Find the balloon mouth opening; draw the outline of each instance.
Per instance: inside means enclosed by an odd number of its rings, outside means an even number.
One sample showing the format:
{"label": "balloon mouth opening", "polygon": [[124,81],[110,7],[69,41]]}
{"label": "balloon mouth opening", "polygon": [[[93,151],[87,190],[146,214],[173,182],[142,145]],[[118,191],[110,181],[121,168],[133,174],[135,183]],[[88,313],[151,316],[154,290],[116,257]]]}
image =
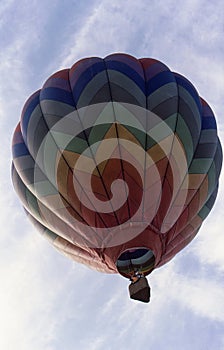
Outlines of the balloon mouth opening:
{"label": "balloon mouth opening", "polygon": [[137,248],[128,249],[121,253],[116,262],[116,266],[119,273],[123,276],[130,279],[135,275],[139,273],[140,274],[145,276],[151,273],[154,268],[155,264],[155,256],[152,250],[148,248],[142,247],[135,247]]}

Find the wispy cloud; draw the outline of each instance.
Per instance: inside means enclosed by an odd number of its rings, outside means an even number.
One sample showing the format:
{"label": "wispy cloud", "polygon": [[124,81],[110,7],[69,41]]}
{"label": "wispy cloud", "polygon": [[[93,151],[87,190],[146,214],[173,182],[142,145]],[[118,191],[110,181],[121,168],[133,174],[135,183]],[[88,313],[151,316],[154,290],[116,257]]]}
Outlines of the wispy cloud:
{"label": "wispy cloud", "polygon": [[[126,51],[134,54],[138,48],[136,44],[138,40],[138,47],[144,39],[145,34],[144,29],[148,28],[147,18],[144,16],[147,5],[144,1],[136,2],[132,0],[128,4],[116,0],[112,2],[106,0],[96,4],[94,8],[91,12],[87,11],[87,14],[84,18],[82,27],[73,34],[72,30],[68,36],[68,43],[67,47],[68,51],[63,61],[61,66],[64,67],[72,65],[76,59],[88,56],[105,56],[113,52]],[[139,26],[135,26],[137,22]],[[145,26],[147,22],[147,28]]]}

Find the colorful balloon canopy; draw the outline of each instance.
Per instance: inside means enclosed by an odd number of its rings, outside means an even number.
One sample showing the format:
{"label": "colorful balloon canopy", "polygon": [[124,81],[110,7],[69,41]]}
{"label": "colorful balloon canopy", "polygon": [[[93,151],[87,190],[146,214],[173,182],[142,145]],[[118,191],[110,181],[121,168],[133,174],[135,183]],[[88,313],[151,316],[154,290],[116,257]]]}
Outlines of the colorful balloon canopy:
{"label": "colorful balloon canopy", "polygon": [[213,205],[217,194],[218,182],[222,160],[222,152],[217,133],[215,117],[209,105],[200,97],[191,83],[181,75],[170,71],[168,67],[158,60],[148,58],[138,59],[126,54],[113,54],[103,59],[95,57],[80,60],[69,69],[58,71],[47,80],[41,89],[37,91],[27,100],[13,138],[13,154],[12,177],[14,186],[30,219],[45,237],[60,251],[74,260],[103,272],[112,273],[119,272],[128,278],[137,272],[147,275],[154,269],[169,261],[194,238]]}

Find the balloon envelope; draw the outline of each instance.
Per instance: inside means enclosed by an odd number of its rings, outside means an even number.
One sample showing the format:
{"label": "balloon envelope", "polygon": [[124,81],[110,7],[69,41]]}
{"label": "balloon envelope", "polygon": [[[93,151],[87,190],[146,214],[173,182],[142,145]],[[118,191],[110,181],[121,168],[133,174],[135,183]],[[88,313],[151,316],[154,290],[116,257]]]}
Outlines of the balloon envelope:
{"label": "balloon envelope", "polygon": [[127,278],[137,271],[146,275],[172,258],[194,238],[213,205],[217,194],[218,182],[222,160],[222,153],[217,131],[215,118],[210,107],[199,95],[191,83],[184,77],[171,71],[168,67],[158,60],[148,58],[138,59],[126,54],[113,54],[103,59],[95,57],[87,58],[77,62],[71,68],[58,71],[47,80],[41,89],[37,91],[27,100],[13,138],[13,153],[12,176],[14,186],[30,219],[45,237],[59,250],[74,260],[103,272],[112,273],[119,272]]}

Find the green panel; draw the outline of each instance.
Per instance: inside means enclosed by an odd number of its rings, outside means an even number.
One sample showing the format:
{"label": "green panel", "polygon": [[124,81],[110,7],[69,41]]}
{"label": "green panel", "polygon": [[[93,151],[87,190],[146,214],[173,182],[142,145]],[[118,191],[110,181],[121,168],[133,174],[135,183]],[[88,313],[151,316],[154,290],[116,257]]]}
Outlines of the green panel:
{"label": "green panel", "polygon": [[194,158],[189,169],[189,174],[204,174],[208,172],[209,167],[211,163],[211,159],[209,158]]}
{"label": "green panel", "polygon": [[65,150],[74,152],[75,153],[82,154],[88,146],[88,145],[87,141],[81,138],[77,137],[76,137],[72,139],[68,145],[66,145]]}
{"label": "green panel", "polygon": [[55,188],[50,182],[46,180],[47,181],[43,181],[35,183],[34,189],[38,194],[38,196],[43,197],[50,195],[53,195],[58,193],[58,192]]}
{"label": "green panel", "polygon": [[52,244],[54,240],[55,242],[55,238],[56,240],[59,236],[52,231],[46,228],[43,233],[43,234],[46,238],[47,239],[48,239]]}
{"label": "green panel", "polygon": [[126,125],[125,126],[125,127],[136,139],[141,145],[145,150],[146,137],[146,134],[140,130],[130,126]]}
{"label": "green panel", "polygon": [[26,197],[28,205],[31,211],[33,216],[39,220],[41,220],[41,216],[40,216],[38,203],[36,198],[26,187]]}
{"label": "green panel", "polygon": [[91,131],[89,135],[89,136],[88,140],[90,145],[91,145],[99,141],[103,140],[106,134],[110,128],[111,126],[111,124],[99,124],[101,125],[94,126]]}
{"label": "green panel", "polygon": [[210,195],[213,191],[216,186],[216,169],[215,164],[213,161],[212,164],[208,172],[208,180],[209,184],[208,193],[208,198]]}
{"label": "green panel", "polygon": [[42,147],[40,155],[42,155],[42,156],[44,160],[44,172],[47,178],[51,179],[50,180],[56,188],[56,176],[55,172],[56,162],[58,152],[58,148],[53,138],[48,134],[50,136],[46,138],[46,142],[40,147]]}
{"label": "green panel", "polygon": [[179,95],[178,94],[177,86],[176,82],[172,82],[162,86],[154,92],[148,96],[148,105],[150,108],[150,110],[152,110],[160,104],[167,100],[168,98],[172,98]]}
{"label": "green panel", "polygon": [[178,115],[176,113],[172,115],[167,118],[166,118],[165,122],[172,131],[175,132],[176,130],[177,119]]}
{"label": "green panel", "polygon": [[205,220],[205,219],[208,215],[210,211],[210,207],[209,209],[206,205],[204,205],[201,210],[200,210],[198,214],[203,221]]}
{"label": "green panel", "polygon": [[189,166],[189,164],[193,156],[193,144],[191,134],[189,130],[187,125],[184,120],[180,114],[178,114],[178,120],[176,130],[176,132],[182,143],[184,147],[185,153],[187,158],[187,162]]}

